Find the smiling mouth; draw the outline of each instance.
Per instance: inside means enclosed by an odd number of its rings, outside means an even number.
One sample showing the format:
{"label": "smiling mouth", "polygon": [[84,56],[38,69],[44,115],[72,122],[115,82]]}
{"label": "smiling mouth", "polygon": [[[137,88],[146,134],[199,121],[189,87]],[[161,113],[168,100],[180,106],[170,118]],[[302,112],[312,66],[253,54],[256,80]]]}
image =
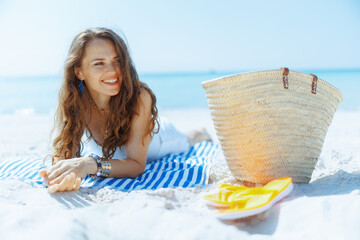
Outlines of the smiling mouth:
{"label": "smiling mouth", "polygon": [[104,80],[101,82],[108,84],[113,84],[118,83],[118,79],[106,79],[108,80]]}

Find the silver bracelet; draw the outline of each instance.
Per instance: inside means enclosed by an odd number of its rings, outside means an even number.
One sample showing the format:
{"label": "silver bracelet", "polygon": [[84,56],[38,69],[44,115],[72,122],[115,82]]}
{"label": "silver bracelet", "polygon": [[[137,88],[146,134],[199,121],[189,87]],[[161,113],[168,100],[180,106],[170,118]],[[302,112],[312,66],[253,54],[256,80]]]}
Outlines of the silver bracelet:
{"label": "silver bracelet", "polygon": [[109,160],[105,158],[101,158],[101,157],[95,154],[91,153],[88,157],[90,157],[94,159],[96,161],[97,165],[97,172],[94,174],[89,174],[90,177],[94,179],[96,178],[105,177],[109,177],[111,170],[111,164]]}
{"label": "silver bracelet", "polygon": [[109,177],[111,170],[111,164],[109,160],[105,159],[103,161],[102,159],[101,175],[103,177]]}

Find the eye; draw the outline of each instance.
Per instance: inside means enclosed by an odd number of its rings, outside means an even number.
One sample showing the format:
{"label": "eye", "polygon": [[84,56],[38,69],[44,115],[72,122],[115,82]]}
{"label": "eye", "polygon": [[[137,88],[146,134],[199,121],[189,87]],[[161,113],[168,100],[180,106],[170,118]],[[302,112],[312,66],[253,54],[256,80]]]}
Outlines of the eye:
{"label": "eye", "polygon": [[103,64],[103,62],[97,62],[93,65],[98,66],[102,66]]}
{"label": "eye", "polygon": [[120,63],[120,60],[118,59],[113,62],[117,63]]}

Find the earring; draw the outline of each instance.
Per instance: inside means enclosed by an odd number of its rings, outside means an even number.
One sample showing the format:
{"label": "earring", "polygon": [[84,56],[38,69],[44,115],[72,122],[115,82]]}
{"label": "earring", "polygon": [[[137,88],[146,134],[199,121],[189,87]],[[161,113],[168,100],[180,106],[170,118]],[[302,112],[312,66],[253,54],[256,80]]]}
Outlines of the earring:
{"label": "earring", "polygon": [[79,85],[80,95],[83,96],[83,82],[84,81],[80,80]]}

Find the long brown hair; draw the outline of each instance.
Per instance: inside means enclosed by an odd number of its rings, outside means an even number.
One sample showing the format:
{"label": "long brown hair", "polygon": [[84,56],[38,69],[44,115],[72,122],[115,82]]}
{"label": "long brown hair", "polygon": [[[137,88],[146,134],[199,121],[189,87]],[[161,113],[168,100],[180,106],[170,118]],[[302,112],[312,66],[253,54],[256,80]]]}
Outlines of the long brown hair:
{"label": "long brown hair", "polygon": [[[125,41],[117,34],[110,29],[102,28],[92,28],[81,32],[75,37],[72,43],[65,63],[63,80],[59,94],[58,105],[55,117],[55,122],[54,131],[56,128],[58,136],[54,139],[53,146],[54,152],[51,156],[53,165],[55,162],[54,158],[67,159],[73,157],[73,148],[77,149],[76,153],[76,157],[80,157],[80,153],[83,146],[81,139],[87,124],[85,113],[86,107],[82,98],[87,96],[81,96],[79,89],[80,80],[76,76],[74,71],[75,67],[79,67],[84,54],[85,48],[88,42],[96,38],[111,40],[114,45],[120,61],[120,68],[122,80],[121,88],[118,94],[110,98],[109,105],[110,112],[108,118],[109,134],[104,140],[102,148],[103,156],[107,158],[112,158],[115,152],[117,147],[124,145],[127,141],[129,137],[132,120],[135,114],[138,114],[138,100],[140,95],[141,87],[148,91],[152,99],[152,107],[151,105],[152,118],[149,124],[149,130],[145,135],[156,133],[159,123],[157,119],[158,111],[156,105],[156,97],[148,86],[144,83],[140,81],[138,75],[131,58]],[[84,86],[84,91],[87,91],[86,86]]]}

